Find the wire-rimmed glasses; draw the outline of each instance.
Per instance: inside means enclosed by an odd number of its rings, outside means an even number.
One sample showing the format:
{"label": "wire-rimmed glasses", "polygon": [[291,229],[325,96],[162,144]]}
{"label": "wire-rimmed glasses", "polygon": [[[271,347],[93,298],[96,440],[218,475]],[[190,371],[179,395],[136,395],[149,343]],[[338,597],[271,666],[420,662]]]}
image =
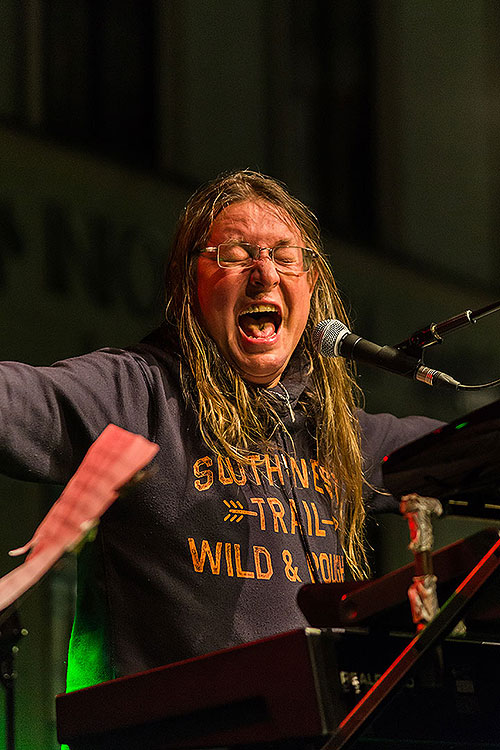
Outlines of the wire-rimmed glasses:
{"label": "wire-rimmed glasses", "polygon": [[235,240],[231,240],[222,243],[217,246],[200,249],[201,253],[207,252],[216,253],[218,266],[222,268],[242,268],[251,267],[259,257],[262,251],[267,251],[270,259],[280,272],[294,274],[306,272],[310,269],[314,258],[317,253],[314,249],[281,243],[272,248]]}

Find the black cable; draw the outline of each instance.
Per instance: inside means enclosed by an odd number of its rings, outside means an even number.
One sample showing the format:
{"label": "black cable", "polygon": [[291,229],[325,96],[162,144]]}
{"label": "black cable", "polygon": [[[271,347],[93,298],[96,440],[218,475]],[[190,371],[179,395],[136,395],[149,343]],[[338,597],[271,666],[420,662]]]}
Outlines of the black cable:
{"label": "black cable", "polygon": [[488,383],[475,385],[467,385],[459,384],[456,390],[480,390],[498,386],[500,385],[500,379],[497,379]]}
{"label": "black cable", "polygon": [[[290,471],[289,478],[289,484],[293,502],[293,507],[290,505],[292,513],[294,513],[298,526],[301,543],[313,583],[322,583],[319,571],[314,560],[307,536],[305,530],[298,499]],[[286,452],[289,458],[291,453],[288,449],[286,437],[287,431],[278,426],[281,437]],[[294,454],[295,450],[293,440],[291,439]]]}
{"label": "black cable", "polygon": [[290,480],[290,487],[294,502],[294,507],[296,510],[296,518],[302,545],[308,566],[309,566],[311,577],[313,579],[312,583],[322,583],[319,575],[319,571],[316,566],[305,531],[303,527],[303,521],[299,507],[299,503],[292,480]]}

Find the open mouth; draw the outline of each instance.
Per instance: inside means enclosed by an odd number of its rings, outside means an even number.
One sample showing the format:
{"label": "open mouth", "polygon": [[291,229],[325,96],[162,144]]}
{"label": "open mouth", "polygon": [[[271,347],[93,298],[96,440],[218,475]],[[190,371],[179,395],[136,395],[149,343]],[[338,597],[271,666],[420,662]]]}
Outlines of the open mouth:
{"label": "open mouth", "polygon": [[248,307],[238,316],[238,324],[240,328],[247,337],[257,339],[267,339],[273,337],[277,332],[281,323],[281,314],[279,310],[275,305],[263,304],[256,304]]}

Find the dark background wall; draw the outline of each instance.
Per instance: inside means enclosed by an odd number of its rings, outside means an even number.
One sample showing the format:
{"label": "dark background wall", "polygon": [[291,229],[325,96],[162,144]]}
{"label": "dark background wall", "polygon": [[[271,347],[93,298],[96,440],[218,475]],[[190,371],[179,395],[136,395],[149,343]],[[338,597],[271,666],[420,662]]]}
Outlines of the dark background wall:
{"label": "dark background wall", "polygon": [[[161,318],[161,273],[175,219],[192,189],[221,170],[250,166],[280,178],[316,212],[324,228],[326,246],[358,332],[381,343],[396,343],[423,325],[500,298],[499,194],[500,64],[497,41],[500,28],[500,10],[495,0],[216,0],[101,0],[0,0],[0,314],[2,358],[43,364],[104,345],[126,345]],[[71,564],[52,575],[21,609],[22,622],[30,631],[18,658],[18,748],[54,748],[53,695],[63,689],[65,652],[73,602],[73,576]],[[368,409],[453,418],[497,397],[494,391],[469,396],[437,393],[386,374],[359,368]],[[431,351],[428,361],[463,382],[482,382],[499,376],[498,318],[493,315]],[[0,533],[0,573],[9,569],[7,550],[26,541],[58,492],[4,479],[0,486],[4,521]],[[385,517],[379,528],[379,571],[407,561],[404,522]],[[479,523],[447,520],[437,527],[438,544],[474,531]]]}

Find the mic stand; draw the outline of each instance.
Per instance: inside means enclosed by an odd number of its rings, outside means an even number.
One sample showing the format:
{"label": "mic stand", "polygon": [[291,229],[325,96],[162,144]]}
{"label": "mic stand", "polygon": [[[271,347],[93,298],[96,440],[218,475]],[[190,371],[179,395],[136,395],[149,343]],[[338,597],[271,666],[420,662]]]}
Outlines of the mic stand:
{"label": "mic stand", "polygon": [[413,553],[415,562],[415,574],[413,581],[408,590],[408,596],[412,614],[412,618],[418,632],[424,628],[434,617],[439,609],[436,584],[437,580],[433,570],[432,555],[434,540],[431,515],[442,516],[443,508],[438,499],[429,497],[423,497],[415,493],[402,497],[400,504],[400,510],[408,522],[410,535],[409,549]]}
{"label": "mic stand", "polygon": [[157,445],[136,434],[131,433],[110,423],[90,447],[76,472],[34,533],[30,541],[22,547],[11,552],[14,556],[29,552],[24,563],[0,578],[1,609],[0,614],[0,652],[1,678],[7,692],[7,706],[9,713],[7,724],[8,737],[7,750],[14,750],[13,715],[13,682],[14,673],[12,660],[18,638],[25,633],[11,614],[13,607],[17,606],[21,598],[46,576],[55,563],[66,553],[77,554],[85,542],[95,538],[97,524],[101,516],[117,498],[120,490],[133,482],[140,481],[145,475],[144,466],[149,463],[159,449]]}
{"label": "mic stand", "polygon": [[423,350],[432,345],[442,343],[444,336],[455,331],[466,327],[471,324],[475,324],[481,318],[500,310],[500,301],[497,301],[475,311],[467,310],[453,317],[439,323],[432,323],[416,331],[408,338],[396,345],[394,348],[403,351],[411,356],[421,359]]}
{"label": "mic stand", "polygon": [[14,657],[18,650],[17,643],[22,636],[27,634],[27,631],[21,628],[17,610],[15,610],[1,623],[0,636],[0,681],[3,685],[5,690],[5,732],[6,742],[5,746],[6,750],[15,750],[15,693],[14,688],[16,676],[14,668]]}
{"label": "mic stand", "polygon": [[417,665],[431,648],[439,645],[457,623],[466,607],[471,603],[498,567],[500,563],[500,535],[497,540],[457,588],[433,620],[416,635],[373,686],[339,725],[338,729],[320,750],[340,750],[349,746],[366,727],[401,685],[408,672]]}

